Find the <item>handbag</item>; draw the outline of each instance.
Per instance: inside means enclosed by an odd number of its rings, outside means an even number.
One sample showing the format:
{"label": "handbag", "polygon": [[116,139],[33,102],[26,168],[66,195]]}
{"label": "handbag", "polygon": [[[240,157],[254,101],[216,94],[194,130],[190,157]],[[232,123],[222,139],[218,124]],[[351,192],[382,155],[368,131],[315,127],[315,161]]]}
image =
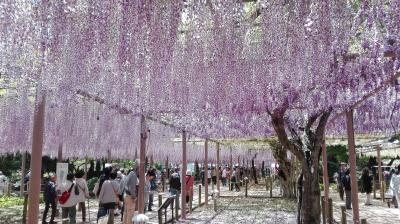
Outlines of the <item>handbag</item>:
{"label": "handbag", "polygon": [[73,182],[68,191],[64,191],[62,194],[59,199],[59,203],[61,204],[65,204],[68,200],[70,197],[72,189],[74,185],[74,184]]}

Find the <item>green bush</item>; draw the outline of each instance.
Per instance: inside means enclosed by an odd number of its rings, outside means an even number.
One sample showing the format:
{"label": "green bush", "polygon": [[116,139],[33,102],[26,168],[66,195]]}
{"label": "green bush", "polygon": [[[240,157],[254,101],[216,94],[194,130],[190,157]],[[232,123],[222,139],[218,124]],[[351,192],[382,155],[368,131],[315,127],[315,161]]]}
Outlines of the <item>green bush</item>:
{"label": "green bush", "polygon": [[[24,197],[8,196],[3,196],[5,197],[0,197],[0,208],[5,208],[15,206],[22,206],[24,203]],[[40,203],[44,203],[43,195],[41,193],[40,198]]]}
{"label": "green bush", "polygon": [[88,188],[90,192],[93,191],[95,185],[98,181],[99,178],[98,177],[94,177],[92,178],[87,181],[88,187]]}

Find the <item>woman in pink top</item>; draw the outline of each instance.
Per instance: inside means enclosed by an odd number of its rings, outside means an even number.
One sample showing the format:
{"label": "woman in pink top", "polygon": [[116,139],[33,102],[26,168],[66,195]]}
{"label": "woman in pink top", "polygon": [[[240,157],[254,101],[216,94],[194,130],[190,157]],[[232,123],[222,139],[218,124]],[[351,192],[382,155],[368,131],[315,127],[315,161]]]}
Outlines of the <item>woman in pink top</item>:
{"label": "woman in pink top", "polygon": [[193,196],[194,181],[194,177],[193,177],[191,172],[189,169],[186,173],[185,181],[186,183],[185,189],[186,191],[186,200],[187,204],[189,202],[189,198]]}

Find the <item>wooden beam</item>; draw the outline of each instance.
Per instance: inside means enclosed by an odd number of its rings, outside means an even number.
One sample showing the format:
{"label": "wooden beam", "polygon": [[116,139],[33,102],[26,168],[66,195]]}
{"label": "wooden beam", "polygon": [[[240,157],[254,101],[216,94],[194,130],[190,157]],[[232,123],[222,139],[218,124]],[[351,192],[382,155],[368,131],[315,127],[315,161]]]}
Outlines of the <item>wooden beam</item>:
{"label": "wooden beam", "polygon": [[187,159],[186,146],[187,148],[186,141],[186,132],[184,131],[182,131],[182,172],[181,193],[181,217],[182,219],[186,219],[186,181],[185,176],[186,178],[187,164]]}
{"label": "wooden beam", "polygon": [[218,194],[216,195],[220,196],[220,175],[219,168],[221,164],[220,159],[220,144],[218,143],[216,143],[217,151],[217,156],[216,154],[217,158],[216,166],[215,170],[216,168],[217,178],[217,188]]}
{"label": "wooden beam", "polygon": [[205,149],[204,147],[205,152],[204,167],[204,175],[205,191],[205,205],[208,205],[208,139],[206,139],[205,144]]}
{"label": "wooden beam", "polygon": [[353,221],[355,224],[359,224],[359,210],[358,189],[358,184],[357,180],[358,180],[356,172],[356,164],[355,143],[354,136],[353,115],[353,110],[350,110],[346,112],[347,124],[348,144],[349,156],[350,171],[351,191],[351,197],[353,213]]}
{"label": "wooden beam", "polygon": [[[371,97],[378,93],[385,88],[391,84],[399,78],[400,78],[400,72],[398,72],[392,76],[388,79],[384,81],[381,85],[377,87],[373,90],[367,94],[363,96],[360,100],[356,101],[350,108],[350,110],[354,110]],[[330,123],[334,122],[334,121],[342,116],[346,115],[347,111],[343,111],[343,112],[337,114],[328,122]]]}
{"label": "wooden beam", "polygon": [[41,97],[37,89],[36,97],[36,101],[34,113],[34,118],[32,140],[31,167],[31,174],[29,182],[29,190],[28,213],[28,218],[27,223],[37,223],[39,215],[39,199],[41,187],[41,175],[42,159],[42,155],[44,139],[45,117],[45,105],[46,97],[44,93]]}
{"label": "wooden beam", "polygon": [[[117,104],[113,104],[107,103],[104,99],[100,97],[82,90],[77,90],[76,94],[88,99],[92,100],[100,104],[102,104],[106,106],[110,109],[112,109],[116,110],[119,114],[124,115],[131,115],[135,117],[141,116],[145,116],[145,120],[150,120],[171,128],[181,130],[185,128],[183,127],[179,127],[170,123],[161,120],[154,117],[148,115],[143,115],[143,113],[139,112],[135,112],[132,110],[123,106],[121,106]],[[186,131],[186,133],[194,136],[201,137],[205,137],[197,133]],[[216,140],[208,138],[209,143],[210,142],[219,142]],[[165,112],[161,112],[159,113],[163,113]]]}
{"label": "wooden beam", "polygon": [[[324,193],[324,199],[323,214],[328,214],[328,208],[329,190],[329,183],[328,170],[327,151],[325,141],[323,141],[322,147],[322,151],[323,169],[323,175]],[[324,216],[327,217],[328,215]],[[325,224],[325,221],[324,222]]]}
{"label": "wooden beam", "polygon": [[145,162],[147,131],[146,121],[144,116],[141,116],[140,123],[141,130],[140,137],[140,141],[139,170],[139,182],[138,203],[138,210],[139,214],[144,214],[144,193],[145,173]]}

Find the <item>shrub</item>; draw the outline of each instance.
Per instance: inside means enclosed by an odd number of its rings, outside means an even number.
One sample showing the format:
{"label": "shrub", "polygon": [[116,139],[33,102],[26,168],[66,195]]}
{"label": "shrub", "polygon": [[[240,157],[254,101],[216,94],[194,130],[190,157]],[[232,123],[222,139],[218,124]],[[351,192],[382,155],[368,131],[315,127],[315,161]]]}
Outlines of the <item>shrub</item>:
{"label": "shrub", "polygon": [[94,177],[92,178],[87,181],[88,187],[88,188],[90,192],[93,191],[95,185],[98,181],[99,178],[98,177]]}

